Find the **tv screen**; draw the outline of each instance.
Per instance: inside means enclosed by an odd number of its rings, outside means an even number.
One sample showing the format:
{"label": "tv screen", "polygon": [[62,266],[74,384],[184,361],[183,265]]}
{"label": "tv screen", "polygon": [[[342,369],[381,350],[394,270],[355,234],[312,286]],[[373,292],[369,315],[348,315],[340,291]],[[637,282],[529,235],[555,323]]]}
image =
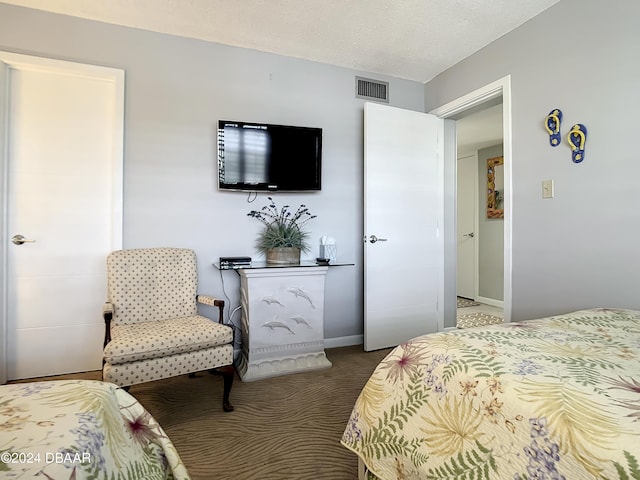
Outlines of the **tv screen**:
{"label": "tv screen", "polygon": [[314,128],[242,122],[220,120],[218,126],[218,189],[248,191],[306,191],[321,190],[321,184],[322,128]]}

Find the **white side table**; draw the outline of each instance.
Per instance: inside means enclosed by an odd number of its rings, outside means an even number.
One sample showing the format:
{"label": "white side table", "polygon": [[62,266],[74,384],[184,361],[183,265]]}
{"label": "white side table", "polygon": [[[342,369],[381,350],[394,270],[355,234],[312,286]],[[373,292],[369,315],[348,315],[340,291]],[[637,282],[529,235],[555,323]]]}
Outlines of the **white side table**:
{"label": "white side table", "polygon": [[331,363],[326,357],[324,349],[324,287],[328,266],[292,266],[272,268],[245,268],[237,270],[241,278],[242,332],[242,349],[236,366],[242,381],[251,381],[286,374],[330,367]]}

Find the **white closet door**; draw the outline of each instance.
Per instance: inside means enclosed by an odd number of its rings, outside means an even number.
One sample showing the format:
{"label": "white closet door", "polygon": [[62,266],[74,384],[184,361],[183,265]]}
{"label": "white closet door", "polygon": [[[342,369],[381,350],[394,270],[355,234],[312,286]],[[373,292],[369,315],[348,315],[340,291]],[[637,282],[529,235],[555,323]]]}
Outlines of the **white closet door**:
{"label": "white closet door", "polygon": [[6,250],[7,254],[7,377],[14,379],[100,369],[104,326],[100,313],[106,294],[106,256],[112,250],[121,248],[122,226],[122,143],[124,71],[0,52],[0,58],[7,66],[7,136],[8,154],[5,160],[8,173]]}

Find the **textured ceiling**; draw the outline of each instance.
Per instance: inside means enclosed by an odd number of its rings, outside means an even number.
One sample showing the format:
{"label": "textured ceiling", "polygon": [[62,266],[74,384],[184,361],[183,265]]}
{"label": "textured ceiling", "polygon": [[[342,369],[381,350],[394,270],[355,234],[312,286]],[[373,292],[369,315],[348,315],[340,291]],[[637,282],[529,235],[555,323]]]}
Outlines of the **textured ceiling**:
{"label": "textured ceiling", "polygon": [[560,0],[39,0],[1,0],[6,3],[121,25],[248,48],[418,81],[425,82],[543,11]]}

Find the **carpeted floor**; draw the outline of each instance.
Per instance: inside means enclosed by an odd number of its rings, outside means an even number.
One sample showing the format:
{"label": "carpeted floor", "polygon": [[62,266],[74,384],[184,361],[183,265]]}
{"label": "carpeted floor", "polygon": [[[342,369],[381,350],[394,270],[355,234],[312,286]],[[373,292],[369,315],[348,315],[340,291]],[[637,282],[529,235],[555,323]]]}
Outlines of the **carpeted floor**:
{"label": "carpeted floor", "polygon": [[504,323],[504,320],[500,317],[493,315],[481,312],[473,312],[475,313],[463,314],[457,314],[457,328],[467,328],[481,326]]}
{"label": "carpeted floor", "polygon": [[473,300],[463,297],[457,297],[457,308],[462,308],[481,305],[479,304],[481,303],[476,302]]}
{"label": "carpeted floor", "polygon": [[[133,386],[130,391],[161,425],[176,447],[193,480],[317,480],[353,480],[357,478],[357,458],[339,443],[356,398],[377,364],[389,353],[389,349],[365,353],[361,346],[327,349],[327,356],[333,364],[331,368],[245,383],[236,378],[231,394],[235,412],[224,413],[221,406],[222,390],[222,378],[204,373],[192,378],[184,376]],[[50,377],[46,379],[77,378],[100,379],[100,372]]]}

